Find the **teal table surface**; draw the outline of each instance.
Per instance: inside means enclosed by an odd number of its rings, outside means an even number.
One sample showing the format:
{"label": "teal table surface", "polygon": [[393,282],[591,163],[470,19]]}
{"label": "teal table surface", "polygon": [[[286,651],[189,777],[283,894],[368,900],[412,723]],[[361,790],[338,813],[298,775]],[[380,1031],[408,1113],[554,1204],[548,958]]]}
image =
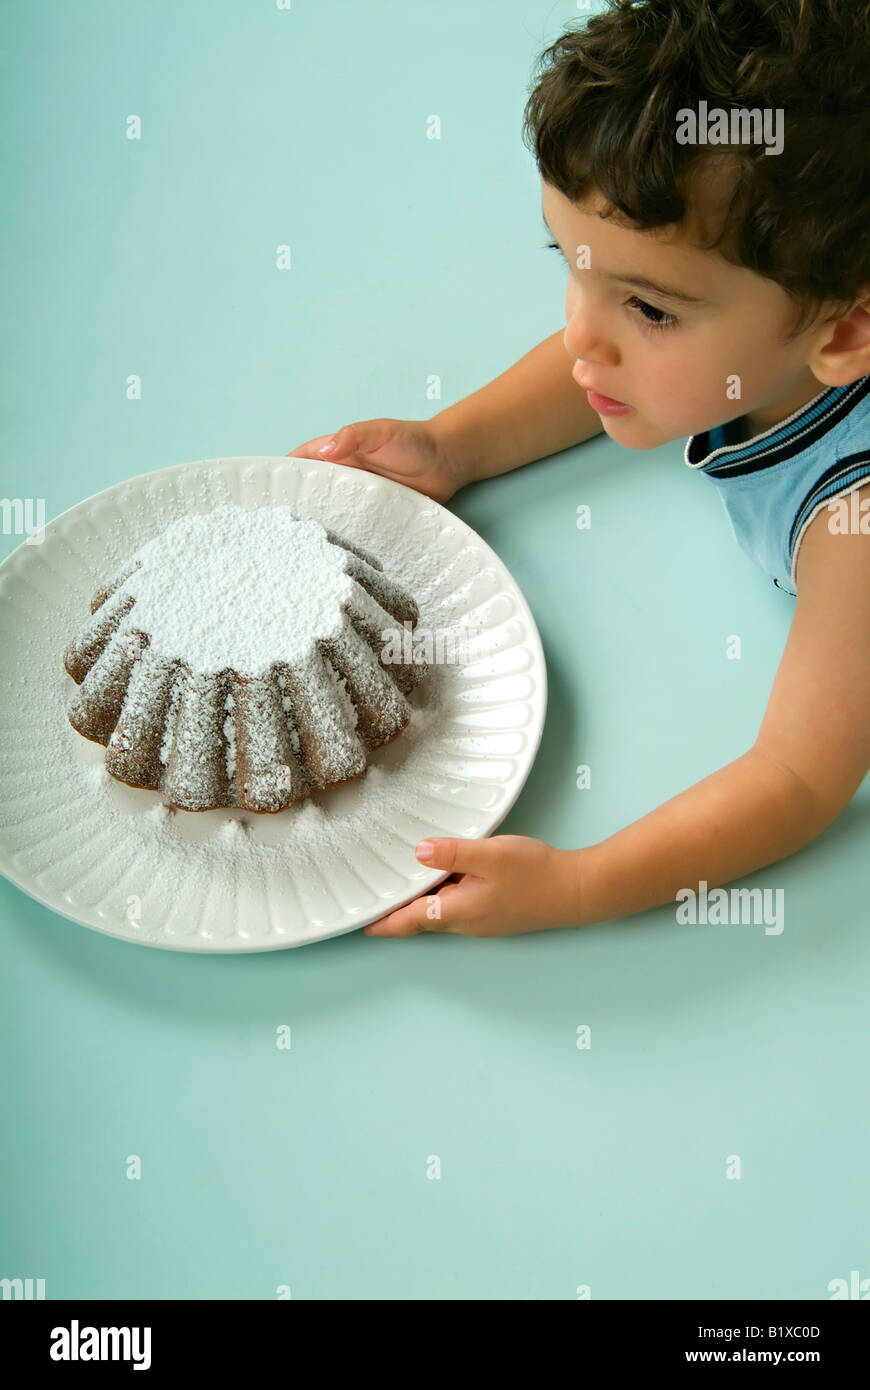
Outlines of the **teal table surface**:
{"label": "teal table surface", "polygon": [[[831,1280],[870,1276],[867,1194],[867,784],[831,828],[804,851],[740,883],[784,894],[784,926],[679,924],[674,905],[593,926],[488,940],[436,934],[386,942],[356,932],[308,947],[256,955],[199,957],[129,945],[62,919],[0,879],[3,1045],[1,1278],[44,1278],[46,1298],[279,1299],[828,1299]],[[3,231],[2,494],[44,499],[49,518],[118,480],[192,459],[279,453],[358,418],[426,418],[489,381],[563,322],[564,269],[543,245],[538,176],[519,129],[537,54],[578,11],[568,0],[440,0],[136,3],[8,0],[2,16],[1,137],[7,212]],[[755,740],[795,606],[737,547],[714,488],[683,465],[682,440],[644,454],[602,438],[459,492],[450,504],[501,556],[528,598],[545,646],[550,695],[542,744],[526,785],[500,832],[535,835],[563,848],[595,844],[737,757]],[[592,528],[577,529],[580,505],[591,507]],[[2,556],[21,539],[2,534]]]}

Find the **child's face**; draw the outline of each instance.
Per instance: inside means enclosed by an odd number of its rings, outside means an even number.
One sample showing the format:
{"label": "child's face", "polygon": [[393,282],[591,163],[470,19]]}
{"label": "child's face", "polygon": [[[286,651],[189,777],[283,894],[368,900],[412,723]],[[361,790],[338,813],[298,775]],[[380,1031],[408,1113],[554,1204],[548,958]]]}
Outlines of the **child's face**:
{"label": "child's face", "polygon": [[[786,340],[795,309],[782,287],[744,268],[731,265],[714,252],[699,250],[673,228],[637,231],[598,216],[605,203],[597,196],[576,205],[546,181],[542,186],[542,206],[547,223],[570,264],[564,343],[575,362],[572,374],[580,387],[631,407],[614,414],[593,394],[591,401],[610,437],[631,448],[648,448],[704,431],[746,414],[749,435],[780,422],[823,389],[806,364],[819,329],[816,324],[794,339]],[[635,282],[654,281],[700,302],[679,299]],[[577,268],[578,255],[585,257],[589,268]]]}

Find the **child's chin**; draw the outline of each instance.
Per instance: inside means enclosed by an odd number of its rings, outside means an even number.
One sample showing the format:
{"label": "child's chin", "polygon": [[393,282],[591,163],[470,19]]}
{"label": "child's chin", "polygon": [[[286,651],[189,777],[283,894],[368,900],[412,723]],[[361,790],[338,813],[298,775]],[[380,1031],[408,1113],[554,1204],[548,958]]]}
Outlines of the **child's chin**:
{"label": "child's chin", "polygon": [[600,417],[606,433],[617,442],[626,447],[637,449],[652,449],[681,436],[673,433],[668,433],[647,420],[635,410],[627,415]]}
{"label": "child's chin", "polygon": [[626,415],[607,416],[603,415],[599,417],[606,433],[616,441],[629,447],[640,448],[652,447],[648,441],[648,437],[652,432],[644,420],[635,410]]}

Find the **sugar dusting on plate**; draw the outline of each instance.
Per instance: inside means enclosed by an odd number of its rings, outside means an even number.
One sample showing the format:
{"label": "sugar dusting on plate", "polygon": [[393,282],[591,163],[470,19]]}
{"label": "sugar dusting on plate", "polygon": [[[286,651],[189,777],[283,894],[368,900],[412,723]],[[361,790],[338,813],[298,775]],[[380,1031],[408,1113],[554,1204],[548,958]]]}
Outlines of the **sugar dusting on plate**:
{"label": "sugar dusting on plate", "polygon": [[[7,664],[3,678],[4,732],[0,756],[0,841],[11,876],[72,913],[96,918],[115,936],[194,949],[254,949],[327,936],[354,919],[388,911],[434,877],[413,860],[413,844],[427,834],[476,835],[492,827],[527,760],[521,749],[540,737],[535,706],[525,709],[539,683],[527,625],[508,575],[475,536],[436,505],[367,486],[363,479],[299,461],[280,502],[323,522],[380,557],[392,577],[415,595],[421,628],[466,634],[475,627],[495,640],[472,664],[436,664],[408,698],[413,713],[401,736],[373,754],[364,775],[272,815],[231,810],[169,811],[158,793],[122,786],[103,767],[104,748],[81,738],[66,720],[65,707],[76,687],[60,666],[59,651],[80,620],[82,601],[141,544],[190,512],[204,513],[240,498],[254,507],[279,500],[281,460],[264,460],[259,471],[229,460],[165,470],[110,490],[49,527],[42,555],[6,574]],[[500,734],[498,728],[529,729],[529,734]],[[517,712],[500,725],[498,711]]]}

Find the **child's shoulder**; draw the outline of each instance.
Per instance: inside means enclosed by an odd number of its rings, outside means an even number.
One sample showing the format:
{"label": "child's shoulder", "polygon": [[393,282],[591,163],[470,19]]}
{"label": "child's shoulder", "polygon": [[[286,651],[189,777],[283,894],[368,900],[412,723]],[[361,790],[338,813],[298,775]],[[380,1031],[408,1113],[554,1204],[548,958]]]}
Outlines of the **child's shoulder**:
{"label": "child's shoulder", "polygon": [[853,490],[830,501],[816,515],[807,527],[797,555],[795,571],[799,605],[804,609],[818,610],[820,621],[824,621],[826,610],[834,601],[841,608],[853,613],[856,621],[870,634],[870,625],[867,621],[867,605],[870,598],[870,479]]}

